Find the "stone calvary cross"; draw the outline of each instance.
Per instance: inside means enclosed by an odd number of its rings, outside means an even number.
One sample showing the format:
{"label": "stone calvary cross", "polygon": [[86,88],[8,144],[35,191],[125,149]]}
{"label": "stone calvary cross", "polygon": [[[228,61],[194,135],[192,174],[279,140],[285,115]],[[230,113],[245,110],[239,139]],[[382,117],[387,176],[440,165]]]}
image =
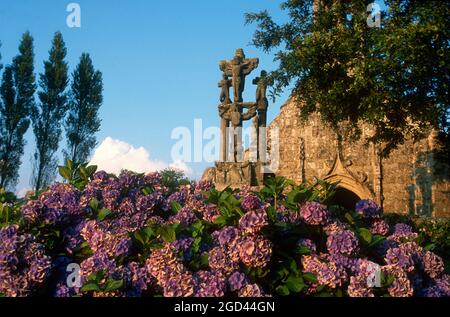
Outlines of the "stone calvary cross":
{"label": "stone calvary cross", "polygon": [[[222,72],[222,78],[217,85],[221,89],[218,110],[221,121],[221,136],[220,159],[214,168],[207,169],[204,174],[203,179],[214,181],[218,187],[247,185],[256,186],[262,183],[261,163],[265,162],[266,144],[266,122],[268,103],[266,95],[266,89],[269,84],[266,71],[262,71],[260,76],[255,78],[252,83],[257,86],[255,102],[244,102],[242,95],[244,93],[246,77],[259,66],[259,58],[246,58],[243,49],[237,49],[234,57],[230,60],[223,60],[219,62],[219,67]],[[244,151],[242,143],[242,134],[243,122],[253,119],[253,127],[257,138],[250,143],[256,144],[256,155],[252,156],[257,160],[244,160]],[[230,88],[234,90],[230,95]]]}
{"label": "stone calvary cross", "polygon": [[[261,76],[256,78],[252,83],[257,85],[256,102],[243,102],[242,94],[245,88],[245,80],[248,75],[259,66],[259,58],[246,59],[243,49],[237,49],[233,59],[220,61],[219,67],[223,74],[223,79],[218,83],[221,90],[220,97],[219,114],[221,118],[221,149],[220,162],[239,162],[243,160],[242,136],[242,130],[243,122],[254,118],[254,128],[266,127],[266,116],[268,105],[266,94],[266,89],[267,85],[266,80],[267,73],[262,71]],[[233,100],[231,100],[229,91],[232,86],[233,90]],[[259,153],[259,137],[258,139],[258,155]],[[247,113],[242,111],[247,108]]]}

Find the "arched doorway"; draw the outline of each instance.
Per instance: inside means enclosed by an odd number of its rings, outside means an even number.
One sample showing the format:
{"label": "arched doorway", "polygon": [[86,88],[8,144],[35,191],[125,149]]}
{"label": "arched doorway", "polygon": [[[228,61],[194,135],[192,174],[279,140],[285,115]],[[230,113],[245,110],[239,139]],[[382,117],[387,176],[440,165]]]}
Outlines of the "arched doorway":
{"label": "arched doorway", "polygon": [[330,203],[333,205],[338,205],[343,207],[349,210],[354,210],[356,204],[361,198],[356,194],[350,190],[347,189],[342,187],[337,187],[336,190],[335,194],[332,199]]}
{"label": "arched doorway", "polygon": [[367,187],[357,181],[352,177],[348,175],[336,174],[326,177],[325,180],[329,182],[337,185],[336,192],[331,202],[332,204],[339,205],[346,208],[353,211],[357,202],[362,199],[373,199],[373,195]]}

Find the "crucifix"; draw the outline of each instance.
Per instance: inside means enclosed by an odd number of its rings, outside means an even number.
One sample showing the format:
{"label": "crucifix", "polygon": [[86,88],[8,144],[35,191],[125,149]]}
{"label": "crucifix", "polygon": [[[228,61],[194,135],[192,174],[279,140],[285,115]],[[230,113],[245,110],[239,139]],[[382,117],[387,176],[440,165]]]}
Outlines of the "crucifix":
{"label": "crucifix", "polygon": [[[242,150],[242,121],[248,120],[256,115],[256,103],[243,103],[242,93],[245,87],[245,77],[258,67],[259,61],[257,58],[247,59],[242,49],[237,49],[233,60],[224,60],[219,63],[219,67],[223,74],[223,79],[218,83],[221,89],[219,111],[221,118],[221,153],[220,158],[222,162],[227,161],[227,153],[232,144],[232,157],[228,157],[228,160],[235,162],[239,161]],[[233,86],[233,101],[230,100],[229,88]],[[230,124],[234,135],[227,135],[227,128],[230,128]],[[247,113],[243,113],[244,108],[249,109]],[[231,77],[231,81],[227,78]]]}
{"label": "crucifix", "polygon": [[224,75],[228,76],[232,78],[232,84],[234,96],[234,102],[242,102],[242,94],[244,90],[245,86],[245,77],[250,74],[253,70],[257,68],[260,60],[257,58],[246,59],[243,49],[236,49],[235,55],[233,59],[228,61],[224,60],[219,63],[220,70],[223,71]]}

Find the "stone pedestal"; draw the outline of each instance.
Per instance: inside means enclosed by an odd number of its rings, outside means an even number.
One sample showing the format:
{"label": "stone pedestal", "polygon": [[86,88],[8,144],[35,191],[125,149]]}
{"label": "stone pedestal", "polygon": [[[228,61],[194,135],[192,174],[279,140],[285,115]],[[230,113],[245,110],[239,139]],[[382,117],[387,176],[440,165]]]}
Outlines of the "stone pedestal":
{"label": "stone pedestal", "polygon": [[216,162],[214,167],[206,169],[202,177],[202,180],[213,181],[217,189],[221,190],[227,187],[236,188],[240,188],[244,186],[257,187],[264,185],[264,176],[261,162],[255,162],[246,161],[242,162]]}

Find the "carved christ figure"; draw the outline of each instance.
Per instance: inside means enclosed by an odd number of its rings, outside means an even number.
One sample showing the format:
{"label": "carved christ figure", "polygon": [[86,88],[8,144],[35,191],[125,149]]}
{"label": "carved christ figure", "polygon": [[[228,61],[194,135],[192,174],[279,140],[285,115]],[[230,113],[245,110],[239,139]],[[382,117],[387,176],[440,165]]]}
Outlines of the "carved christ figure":
{"label": "carved christ figure", "polygon": [[245,86],[245,77],[258,67],[259,62],[259,58],[246,59],[244,53],[242,49],[237,49],[234,58],[230,61],[222,61],[218,64],[220,68],[226,76],[230,76],[232,79],[232,85],[234,92],[234,102],[243,102],[242,96]]}

